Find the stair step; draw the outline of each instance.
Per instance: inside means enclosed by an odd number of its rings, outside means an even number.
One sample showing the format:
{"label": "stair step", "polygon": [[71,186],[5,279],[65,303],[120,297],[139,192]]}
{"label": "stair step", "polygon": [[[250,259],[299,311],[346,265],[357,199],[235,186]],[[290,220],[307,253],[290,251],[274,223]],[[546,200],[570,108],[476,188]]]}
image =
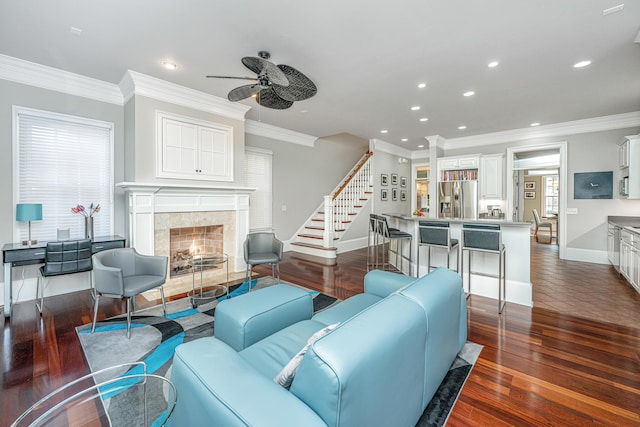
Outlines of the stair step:
{"label": "stair step", "polygon": [[[323,236],[321,236],[310,234],[299,234],[296,236],[303,238],[315,239],[319,240],[323,240]],[[340,238],[338,237],[334,237],[334,240],[338,240]]]}
{"label": "stair step", "polygon": [[322,230],[323,232],[324,228],[325,227],[314,226],[307,226],[304,228],[314,230]]}
{"label": "stair step", "polygon": [[333,251],[337,250],[338,249],[334,247],[326,248],[321,245],[317,245],[300,242],[294,242],[290,244],[292,245],[304,247],[316,249],[320,250]]}

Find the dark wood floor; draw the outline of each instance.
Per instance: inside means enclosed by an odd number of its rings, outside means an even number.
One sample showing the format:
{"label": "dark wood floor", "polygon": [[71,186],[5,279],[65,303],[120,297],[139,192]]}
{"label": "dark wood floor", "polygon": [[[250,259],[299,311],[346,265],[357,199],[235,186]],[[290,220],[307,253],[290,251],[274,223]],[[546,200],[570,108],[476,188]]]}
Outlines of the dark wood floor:
{"label": "dark wood floor", "polygon": [[[551,425],[556,426],[603,425],[640,425],[640,298],[626,289],[626,285],[609,266],[561,261],[557,259],[557,246],[532,243],[532,278],[535,302],[537,293],[559,298],[572,298],[567,304],[580,315],[565,314],[561,303],[557,308],[527,307],[508,303],[502,315],[497,314],[495,300],[473,296],[468,301],[468,339],[485,346],[448,421],[451,426]],[[11,322],[5,321],[0,348],[0,425],[7,425],[33,402],[53,389],[89,372],[73,327],[91,322],[92,301],[87,291],[62,296],[47,298],[44,316],[40,319],[31,303],[16,304]],[[362,280],[366,272],[366,254],[363,249],[339,255],[336,266],[328,266],[299,258],[288,252],[281,264],[282,278],[339,298],[345,298],[362,291]],[[100,318],[122,313],[122,304],[106,298],[100,308]],[[622,310],[627,318],[637,321],[639,328],[612,323],[617,317],[602,315]],[[610,297],[591,302],[573,296],[596,291]],[[631,300],[620,304],[621,297]]]}

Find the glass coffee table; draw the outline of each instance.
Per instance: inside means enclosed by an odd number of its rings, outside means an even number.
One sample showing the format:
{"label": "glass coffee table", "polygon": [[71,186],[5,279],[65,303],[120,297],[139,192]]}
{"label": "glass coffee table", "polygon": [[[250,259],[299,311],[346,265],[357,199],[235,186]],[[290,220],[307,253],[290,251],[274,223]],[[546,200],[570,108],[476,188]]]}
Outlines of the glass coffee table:
{"label": "glass coffee table", "polygon": [[66,384],[38,401],[18,418],[10,427],[97,426],[134,427],[165,426],[170,417],[177,402],[177,395],[175,387],[170,380],[161,376],[147,373],[146,366],[142,361],[128,364],[113,366],[90,374]]}
{"label": "glass coffee table", "polygon": [[[192,307],[196,308],[200,302],[208,302],[221,296],[226,294],[229,299],[229,269],[228,256],[225,252],[220,254],[200,254],[192,256],[188,262],[192,272],[192,290],[186,294],[191,299]],[[203,275],[204,271],[213,267],[220,268],[224,265],[226,269],[226,281],[222,284],[214,284],[206,285]],[[199,284],[196,286],[196,281]]]}

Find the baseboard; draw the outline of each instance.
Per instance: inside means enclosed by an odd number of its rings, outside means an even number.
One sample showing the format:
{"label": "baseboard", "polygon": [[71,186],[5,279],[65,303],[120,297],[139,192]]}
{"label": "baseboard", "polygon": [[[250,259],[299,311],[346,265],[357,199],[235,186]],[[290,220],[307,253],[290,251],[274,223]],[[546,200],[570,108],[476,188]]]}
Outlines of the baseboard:
{"label": "baseboard", "polygon": [[564,253],[564,260],[576,261],[593,263],[600,264],[610,264],[608,257],[607,251],[586,249],[566,247]]}
{"label": "baseboard", "polygon": [[355,250],[367,247],[368,243],[368,237],[363,237],[361,238],[353,239],[345,241],[338,241],[336,245],[337,251],[338,254]]}

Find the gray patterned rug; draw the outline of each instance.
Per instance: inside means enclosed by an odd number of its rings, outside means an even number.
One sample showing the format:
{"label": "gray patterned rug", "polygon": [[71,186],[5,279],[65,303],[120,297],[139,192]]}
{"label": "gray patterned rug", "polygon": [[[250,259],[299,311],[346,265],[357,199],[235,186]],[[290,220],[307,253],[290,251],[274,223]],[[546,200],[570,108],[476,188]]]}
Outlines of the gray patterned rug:
{"label": "gray patterned rug", "polygon": [[[174,350],[179,344],[203,337],[214,335],[214,315],[218,300],[202,303],[194,309],[188,297],[167,303],[167,318],[163,317],[161,305],[138,311],[132,318],[131,339],[125,338],[126,316],[119,316],[97,323],[95,334],[90,334],[91,324],[76,328],[86,359],[92,372],[105,368],[129,362],[145,361],[148,372],[169,378]],[[440,426],[445,424],[449,414],[483,346],[468,342],[458,356],[440,387],[419,421],[418,426]],[[314,312],[322,310],[338,302],[336,299],[311,290],[314,304]],[[252,288],[257,289],[275,284],[274,278],[266,277],[252,281]],[[118,414],[123,413],[121,407],[110,416],[112,425],[127,425],[127,418],[119,419]],[[230,292],[231,297],[246,293],[248,288],[245,283],[231,287]],[[162,393],[158,393],[156,398],[162,398]]]}

